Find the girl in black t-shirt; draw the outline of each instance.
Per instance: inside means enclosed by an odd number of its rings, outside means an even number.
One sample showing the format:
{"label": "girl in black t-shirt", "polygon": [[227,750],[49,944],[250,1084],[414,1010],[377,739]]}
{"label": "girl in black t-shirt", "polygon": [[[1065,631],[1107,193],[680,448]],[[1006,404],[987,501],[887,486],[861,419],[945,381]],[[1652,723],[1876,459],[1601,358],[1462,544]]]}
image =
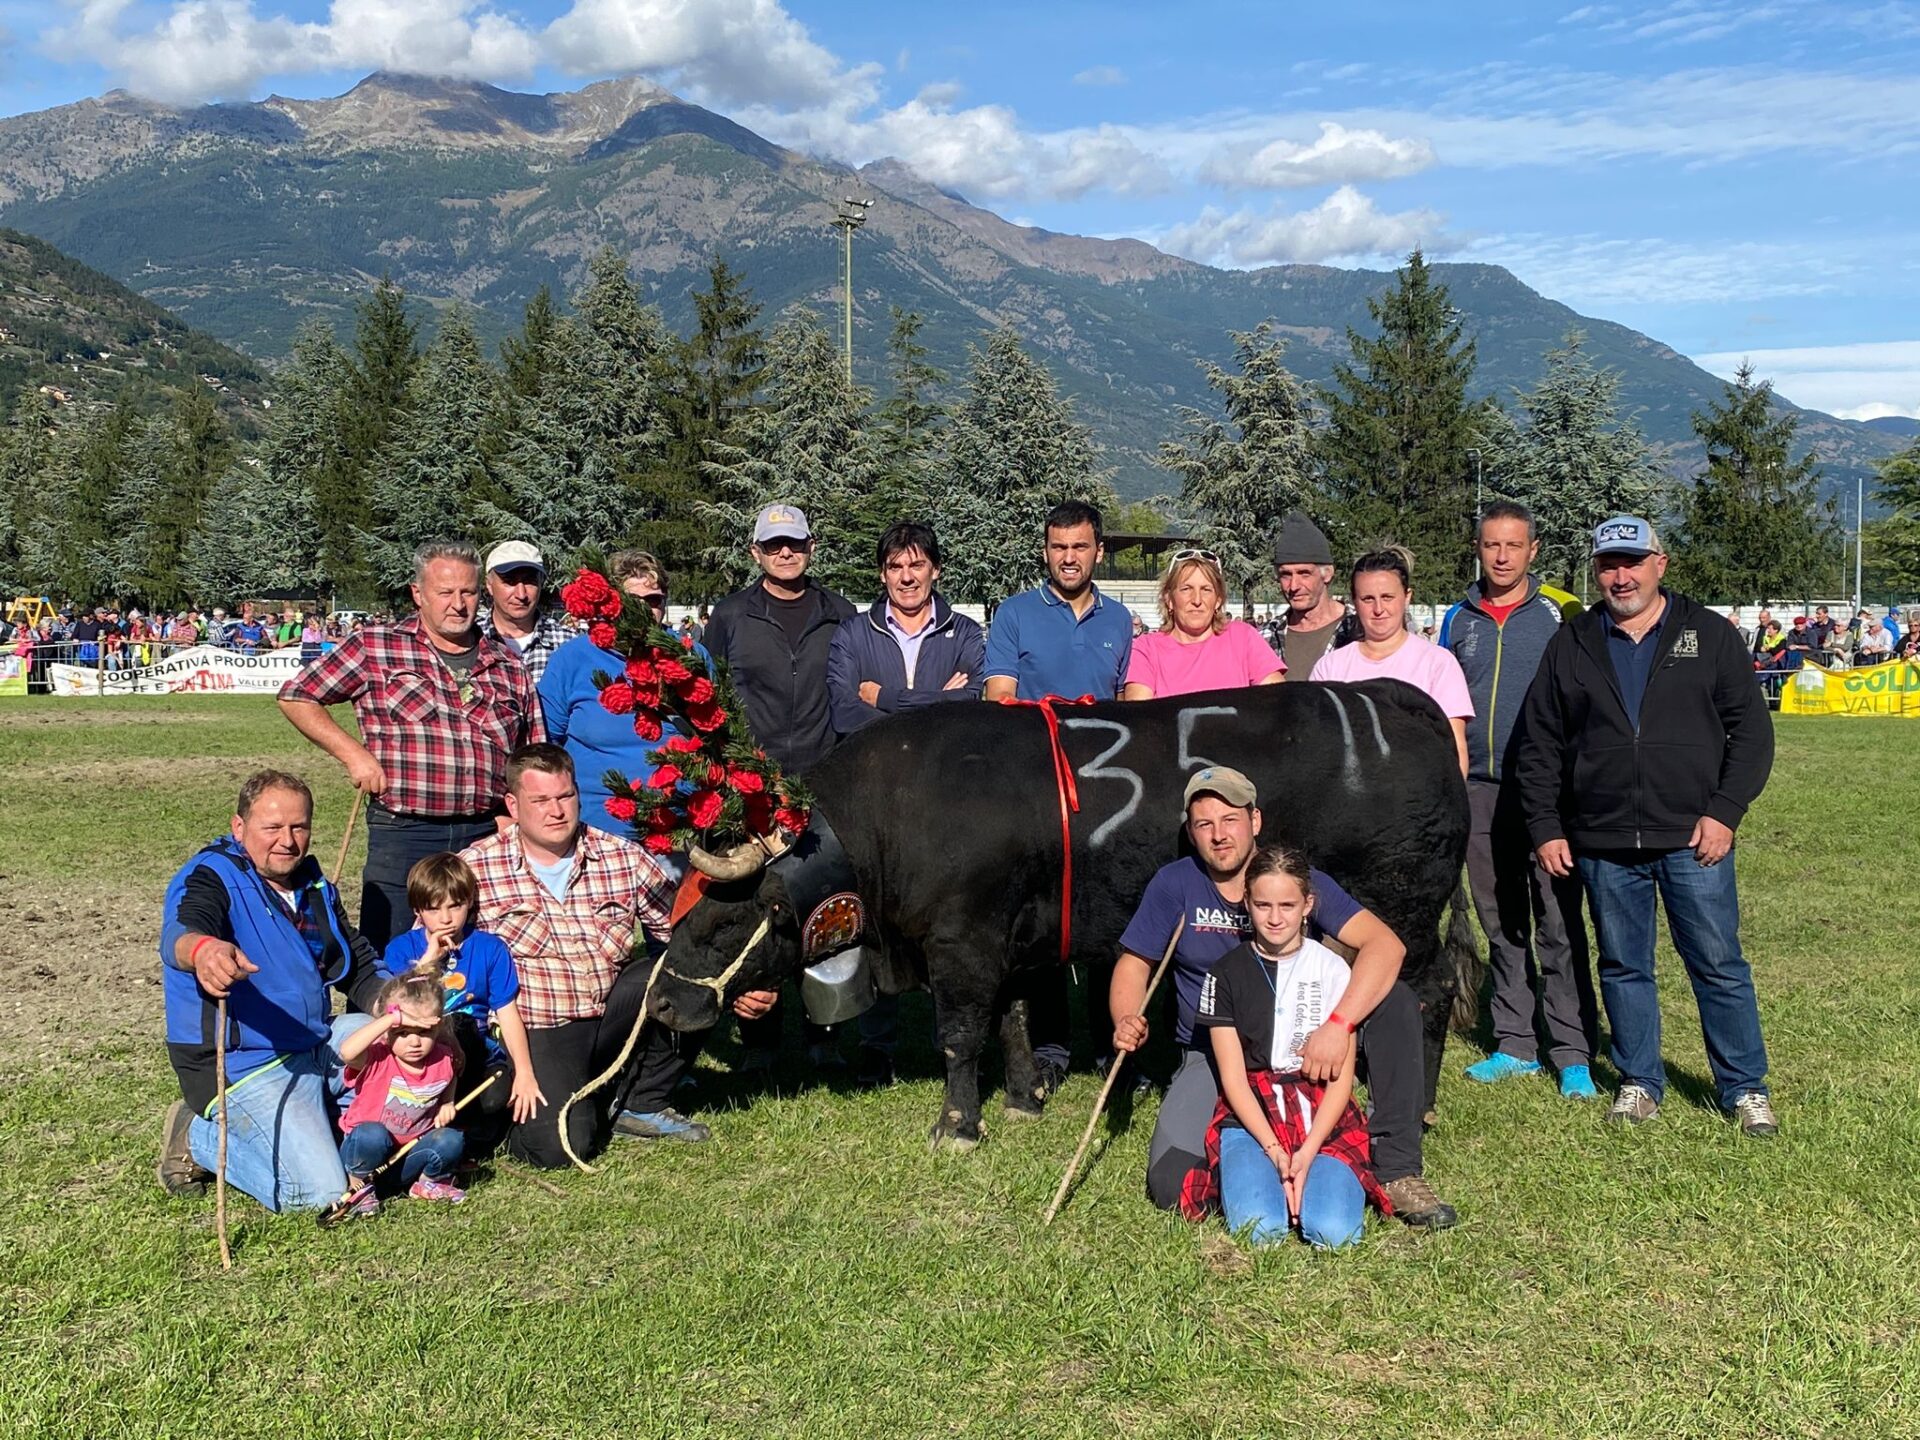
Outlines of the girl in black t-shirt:
{"label": "girl in black t-shirt", "polygon": [[1303,933],[1313,902],[1308,861],[1296,851],[1268,846],[1257,853],[1248,867],[1246,896],[1255,936],[1222,959],[1203,982],[1195,1027],[1208,1033],[1223,1091],[1206,1138],[1207,1165],[1190,1172],[1180,1200],[1183,1212],[1196,1219],[1220,1207],[1231,1230],[1249,1229],[1253,1244],[1278,1242],[1295,1222],[1310,1245],[1332,1249],[1354,1243],[1361,1237],[1366,1199],[1390,1208],[1372,1175],[1365,1123],[1351,1102],[1356,1054],[1351,1037],[1339,1075],[1324,1087],[1303,1077],[1300,1052],[1308,1036],[1326,1021],[1355,1030],[1336,1010],[1350,974],[1344,960]]}

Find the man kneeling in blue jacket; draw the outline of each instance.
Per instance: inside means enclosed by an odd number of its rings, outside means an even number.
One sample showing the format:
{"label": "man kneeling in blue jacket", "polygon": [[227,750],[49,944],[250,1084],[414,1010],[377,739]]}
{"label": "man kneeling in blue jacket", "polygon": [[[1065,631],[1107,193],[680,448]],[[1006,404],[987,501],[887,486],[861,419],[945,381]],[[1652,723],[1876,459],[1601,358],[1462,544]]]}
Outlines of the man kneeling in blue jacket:
{"label": "man kneeling in blue jacket", "polygon": [[[161,941],[168,1051],[184,1097],[167,1111],[158,1177],[170,1194],[190,1194],[202,1188],[217,1159],[216,1043],[224,1047],[229,1123],[227,1180],[272,1211],[325,1207],[346,1191],[333,1103],[341,1070],[335,1040],[367,1022],[363,1013],[330,1020],[329,984],[343,989],[353,1009],[369,1010],[380,983],[375,950],[347,921],[335,888],[309,853],[313,802],[306,782],[285,772],[264,769],[247,779],[240,792],[230,836],[207,845],[174,876],[166,890]],[[216,1035],[217,1001],[227,998],[226,1034]]]}

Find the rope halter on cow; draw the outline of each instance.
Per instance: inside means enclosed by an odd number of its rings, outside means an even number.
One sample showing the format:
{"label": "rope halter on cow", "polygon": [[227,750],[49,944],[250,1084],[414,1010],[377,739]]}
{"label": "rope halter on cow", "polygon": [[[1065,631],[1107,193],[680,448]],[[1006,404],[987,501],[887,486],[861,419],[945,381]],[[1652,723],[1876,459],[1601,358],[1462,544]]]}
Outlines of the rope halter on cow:
{"label": "rope halter on cow", "polygon": [[562,1107],[558,1119],[558,1136],[564,1151],[577,1168],[588,1174],[596,1173],[595,1168],[581,1157],[572,1147],[568,1125],[569,1113],[577,1102],[594,1093],[621,1073],[632,1056],[642,1029],[647,1022],[651,996],[655,984],[663,972],[683,983],[712,989],[719,1004],[724,1009],[726,987],[770,931],[770,918],[763,917],[742,950],[725,970],[715,979],[688,978],[665,969],[665,950],[656,960],[649,977],[635,1021],[618,1055],[608,1068],[572,1094]]}

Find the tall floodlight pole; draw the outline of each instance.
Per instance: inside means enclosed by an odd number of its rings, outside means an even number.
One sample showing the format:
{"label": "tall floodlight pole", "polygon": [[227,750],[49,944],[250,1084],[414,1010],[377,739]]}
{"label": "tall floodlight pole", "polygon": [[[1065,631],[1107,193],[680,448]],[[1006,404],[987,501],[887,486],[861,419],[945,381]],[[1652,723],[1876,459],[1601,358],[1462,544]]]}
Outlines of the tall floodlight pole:
{"label": "tall floodlight pole", "polygon": [[1856,512],[1856,557],[1854,581],[1854,610],[1857,616],[1861,609],[1863,597],[1862,576],[1863,572],[1864,496],[1864,477],[1857,477]]}
{"label": "tall floodlight pole", "polygon": [[876,201],[848,196],[843,198],[838,212],[832,224],[843,233],[844,349],[847,375],[850,386],[853,379],[853,291],[851,275],[851,242],[854,231],[862,227],[866,221],[868,211]]}
{"label": "tall floodlight pole", "polygon": [[[1473,525],[1475,532],[1475,543],[1477,555],[1477,529],[1483,509],[1482,460],[1480,451],[1476,448],[1471,448],[1466,452],[1472,464],[1475,482],[1475,495],[1473,517]],[[1481,570],[1484,576],[1484,565]]]}

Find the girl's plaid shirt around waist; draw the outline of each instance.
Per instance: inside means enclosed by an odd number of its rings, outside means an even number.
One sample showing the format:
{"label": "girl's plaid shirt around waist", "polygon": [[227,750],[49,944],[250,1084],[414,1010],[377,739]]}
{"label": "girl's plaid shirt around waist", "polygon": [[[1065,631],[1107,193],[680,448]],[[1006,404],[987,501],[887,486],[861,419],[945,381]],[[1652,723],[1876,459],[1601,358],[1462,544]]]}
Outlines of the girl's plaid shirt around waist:
{"label": "girl's plaid shirt around waist", "polygon": [[364,745],[384,770],[389,784],[379,800],[398,814],[423,817],[468,816],[497,810],[503,797],[506,759],[520,745],[545,739],[544,725],[530,679],[518,656],[500,642],[481,635],[473,665],[464,678],[456,676],[426,637],[416,616],[392,626],[367,628],[307,666],[281,689],[280,699],[328,705],[352,703]]}

